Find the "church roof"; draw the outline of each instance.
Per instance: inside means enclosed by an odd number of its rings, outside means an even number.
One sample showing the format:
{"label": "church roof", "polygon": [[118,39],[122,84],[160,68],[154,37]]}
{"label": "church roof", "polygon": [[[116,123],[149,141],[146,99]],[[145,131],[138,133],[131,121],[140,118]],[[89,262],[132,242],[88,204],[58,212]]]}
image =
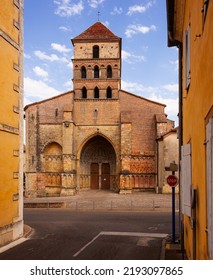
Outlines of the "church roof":
{"label": "church roof", "polygon": [[120,40],[121,38],[117,36],[111,31],[103,24],[101,22],[97,22],[91,26],[80,34],[74,38],[73,37],[72,41],[79,40],[115,40]]}

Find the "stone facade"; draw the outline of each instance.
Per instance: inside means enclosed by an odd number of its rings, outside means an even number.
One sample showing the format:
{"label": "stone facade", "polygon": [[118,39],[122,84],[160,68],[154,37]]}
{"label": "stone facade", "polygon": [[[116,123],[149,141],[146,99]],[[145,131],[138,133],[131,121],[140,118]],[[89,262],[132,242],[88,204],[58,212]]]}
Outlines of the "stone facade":
{"label": "stone facade", "polygon": [[155,190],[157,183],[157,137],[169,130],[173,127],[173,122],[167,119],[164,112],[165,105],[151,101],[128,92],[121,90],[121,38],[117,37],[99,21],[71,41],[74,47],[73,72],[73,90],[47,100],[31,104],[25,107],[26,115],[27,138],[26,147],[26,196],[67,195],[73,195],[77,190],[94,189],[114,190],[121,193],[130,192],[134,190]]}

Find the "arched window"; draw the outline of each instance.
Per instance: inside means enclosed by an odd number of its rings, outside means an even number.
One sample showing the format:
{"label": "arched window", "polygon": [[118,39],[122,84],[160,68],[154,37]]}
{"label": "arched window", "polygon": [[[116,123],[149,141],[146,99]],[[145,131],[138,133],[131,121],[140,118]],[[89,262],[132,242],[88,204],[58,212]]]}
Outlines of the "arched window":
{"label": "arched window", "polygon": [[99,78],[99,68],[100,67],[96,66],[94,68],[94,78]]}
{"label": "arched window", "polygon": [[86,70],[85,66],[82,66],[81,69],[81,78],[86,78]]}
{"label": "arched window", "polygon": [[87,91],[86,87],[83,87],[82,90],[82,98],[86,99],[87,97]]}
{"label": "arched window", "polygon": [[99,91],[98,87],[95,87],[94,92],[94,98],[99,98]]}
{"label": "arched window", "polygon": [[99,58],[99,46],[95,45],[94,47],[93,45],[93,58]]}
{"label": "arched window", "polygon": [[107,90],[107,98],[112,98],[112,91],[111,87],[108,87]]}
{"label": "arched window", "polygon": [[109,64],[107,67],[107,78],[112,78],[112,68]]}

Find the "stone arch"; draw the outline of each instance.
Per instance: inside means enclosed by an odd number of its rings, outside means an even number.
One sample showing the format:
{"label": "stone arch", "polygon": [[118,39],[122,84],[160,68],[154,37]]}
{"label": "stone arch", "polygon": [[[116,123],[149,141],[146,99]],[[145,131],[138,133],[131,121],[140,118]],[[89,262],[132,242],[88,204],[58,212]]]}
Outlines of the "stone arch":
{"label": "stone arch", "polygon": [[111,142],[104,137],[104,136],[100,134],[96,134],[85,141],[79,153],[79,185],[80,189],[88,189],[111,190],[116,190],[116,153],[114,148]]}
{"label": "stone arch", "polygon": [[63,170],[62,147],[61,145],[56,142],[50,142],[44,147],[43,154],[43,161],[42,159],[43,164],[42,168],[44,172],[62,172]]}

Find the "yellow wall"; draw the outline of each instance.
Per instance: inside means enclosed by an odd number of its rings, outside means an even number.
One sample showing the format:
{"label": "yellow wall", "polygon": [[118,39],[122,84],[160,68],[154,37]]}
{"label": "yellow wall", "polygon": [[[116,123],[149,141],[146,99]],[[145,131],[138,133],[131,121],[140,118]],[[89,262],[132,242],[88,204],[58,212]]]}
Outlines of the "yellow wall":
{"label": "yellow wall", "polygon": [[[206,224],[206,199],[206,179],[205,134],[206,119],[213,103],[213,54],[212,50],[213,42],[213,2],[209,0],[209,5],[205,24],[202,23],[202,11],[203,0],[186,0],[185,13],[183,32],[183,43],[184,41],[184,33],[190,22],[191,32],[190,36],[191,70],[191,82],[188,91],[183,88],[183,144],[191,143],[192,173],[192,184],[197,190],[197,196],[196,213],[197,217],[196,226],[196,259],[208,259]],[[185,234],[184,238],[186,251],[188,258],[192,258],[193,253],[192,234],[192,229],[189,217],[184,217],[185,227]],[[183,77],[185,71],[183,62]],[[183,48],[183,60],[185,60]]]}
{"label": "yellow wall", "polygon": [[21,120],[22,116],[22,94],[21,89],[23,81],[22,80],[22,75],[21,50],[23,49],[22,38],[20,35],[22,31],[23,9],[23,4],[22,0],[18,1],[14,4],[14,0],[0,0],[0,61],[0,100],[1,98],[0,107],[0,246],[1,246],[21,236],[23,232],[22,195],[22,173],[20,175],[22,154],[21,156],[22,146],[22,124]]}

